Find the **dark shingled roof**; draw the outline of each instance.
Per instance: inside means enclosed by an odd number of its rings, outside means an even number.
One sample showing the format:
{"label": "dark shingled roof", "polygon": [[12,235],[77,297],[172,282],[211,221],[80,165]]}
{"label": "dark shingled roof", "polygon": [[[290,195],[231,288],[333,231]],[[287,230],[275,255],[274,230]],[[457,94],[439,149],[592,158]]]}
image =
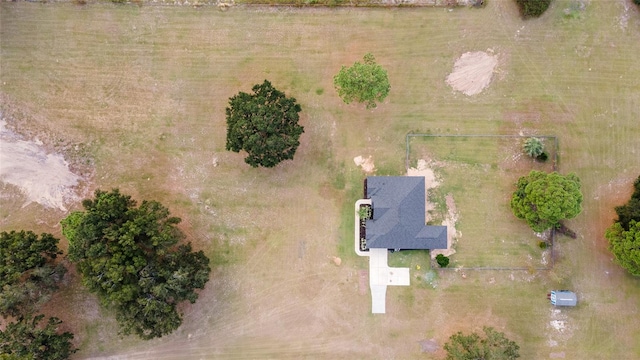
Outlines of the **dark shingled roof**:
{"label": "dark shingled roof", "polygon": [[366,239],[368,248],[407,249],[447,249],[447,226],[425,226],[425,177],[393,176],[367,177],[367,197],[372,200],[373,218],[366,221]]}

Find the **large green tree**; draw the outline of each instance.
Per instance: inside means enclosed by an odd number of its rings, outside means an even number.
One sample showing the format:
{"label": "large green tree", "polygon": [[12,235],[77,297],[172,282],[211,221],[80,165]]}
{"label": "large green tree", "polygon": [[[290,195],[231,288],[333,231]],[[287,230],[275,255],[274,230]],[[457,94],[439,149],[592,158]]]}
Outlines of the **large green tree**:
{"label": "large green tree", "polygon": [[609,249],[614,255],[617,263],[619,264],[633,275],[636,276],[640,276],[640,222],[632,220],[629,225],[629,229],[625,230],[619,222],[614,223],[610,228],[608,228],[605,235],[609,242]]}
{"label": "large green tree", "polygon": [[390,85],[387,72],[383,67],[376,63],[373,55],[369,53],[364,56],[364,63],[356,62],[350,67],[342,66],[340,71],[334,78],[334,85],[339,95],[346,104],[356,101],[365,104],[367,109],[371,109],[377,107],[377,102],[381,102],[388,96],[390,89]]}
{"label": "large green tree", "polygon": [[67,359],[76,351],[70,343],[73,338],[73,334],[66,332],[59,333],[58,326],[63,322],[54,317],[49,318],[44,326],[39,324],[45,315],[39,315],[32,318],[29,316],[22,318],[15,322],[11,322],[7,324],[6,329],[0,331],[0,359],[43,360],[62,360]]}
{"label": "large green tree", "polygon": [[66,270],[63,265],[54,263],[57,256],[62,253],[57,246],[59,240],[50,234],[44,233],[39,236],[30,231],[12,231],[0,233],[0,314],[5,318],[9,316],[18,317],[32,313],[38,306],[47,301],[51,293],[57,288],[57,284],[62,278]]}
{"label": "large green tree", "polygon": [[483,327],[484,336],[481,336],[474,332],[469,335],[465,335],[461,332],[456,333],[450,337],[448,342],[444,344],[444,349],[447,353],[446,360],[510,360],[519,358],[519,347],[515,342],[508,339],[504,333],[496,331],[491,327]]}
{"label": "large green tree", "polygon": [[229,99],[229,105],[226,109],[227,131],[226,149],[236,152],[243,150],[249,154],[244,161],[253,167],[273,167],[282,161],[293,159],[297,149],[300,144],[299,139],[304,130],[302,126],[298,124],[301,108],[294,98],[287,98],[284,93],[274,88],[270,82],[266,80],[261,84],[256,85],[252,88],[253,94],[241,92]]}
{"label": "large green tree", "polygon": [[198,296],[195,290],[204,288],[209,276],[209,260],[202,251],[193,252],[190,244],[177,244],[185,236],[176,226],[181,220],[176,217],[169,217],[169,210],[156,201],[143,201],[138,207],[133,199],[116,189],[109,192],[97,190],[94,199],[83,200],[84,211],[72,213],[62,221],[63,233],[69,240],[69,258],[75,262],[86,286],[99,297],[104,304],[115,309],[116,317],[124,334],[134,333],[144,339],[150,339],[168,334],[180,326],[182,319],[176,308],[177,304],[185,300],[195,302]]}
{"label": "large green tree", "polygon": [[526,176],[521,177],[516,184],[517,188],[512,197],[510,205],[515,216],[526,221],[533,230],[539,232],[559,226],[561,220],[573,218],[580,213],[583,196],[580,190],[581,186],[579,178],[574,173],[563,176],[556,172],[548,173],[533,170]]}
{"label": "large green tree", "polygon": [[640,222],[640,175],[635,181],[633,185],[634,187],[634,191],[631,196],[628,202],[624,205],[616,207],[615,210],[618,216],[618,221],[621,225],[624,230],[629,230],[631,221],[636,220],[634,221]]}
{"label": "large green tree", "polygon": [[634,183],[634,191],[629,201],[624,205],[615,208],[618,218],[616,222],[610,227],[606,231],[605,235],[609,242],[609,248],[615,257],[617,263],[630,272],[633,276],[640,276],[640,177],[638,177]]}

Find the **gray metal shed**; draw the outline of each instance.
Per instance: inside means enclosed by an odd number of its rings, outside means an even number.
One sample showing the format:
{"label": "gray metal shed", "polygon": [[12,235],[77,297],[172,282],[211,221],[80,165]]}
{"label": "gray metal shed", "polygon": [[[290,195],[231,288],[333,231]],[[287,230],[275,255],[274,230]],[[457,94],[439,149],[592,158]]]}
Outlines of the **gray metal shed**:
{"label": "gray metal shed", "polygon": [[550,300],[552,305],[557,306],[577,306],[577,297],[575,293],[571,291],[567,290],[553,290],[550,294]]}

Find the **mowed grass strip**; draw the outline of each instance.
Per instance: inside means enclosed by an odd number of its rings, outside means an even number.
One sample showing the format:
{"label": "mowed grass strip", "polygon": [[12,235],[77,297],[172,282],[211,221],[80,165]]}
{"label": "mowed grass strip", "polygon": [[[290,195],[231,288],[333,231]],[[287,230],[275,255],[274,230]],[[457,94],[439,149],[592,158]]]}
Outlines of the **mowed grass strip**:
{"label": "mowed grass strip", "polygon": [[[78,358],[113,355],[135,358],[357,358],[368,357],[425,358],[416,342],[434,336],[441,345],[457,330],[479,330],[482,325],[494,326],[519,342],[523,358],[547,358],[551,352],[565,352],[566,358],[640,358],[635,340],[640,336],[633,315],[640,309],[638,284],[612,263],[602,236],[620,195],[616,193],[640,173],[638,133],[640,68],[633,64],[640,50],[638,12],[605,2],[590,2],[580,17],[569,19],[562,12],[572,1],[556,1],[543,18],[523,22],[512,1],[492,1],[483,9],[394,9],[390,10],[238,8],[223,12],[207,8],[137,6],[1,3],[1,91],[34,115],[33,129],[45,128],[70,140],[95,144],[97,164],[94,185],[105,189],[116,186],[138,198],[158,199],[184,220],[183,227],[194,243],[212,257],[215,266],[211,281],[195,305],[186,305],[184,327],[162,340],[144,343],[119,340],[112,323],[102,323],[100,313],[64,314],[83,346]],[[453,272],[442,275],[438,287],[391,288],[387,296],[389,315],[370,315],[370,296],[358,294],[358,270],[366,267],[366,259],[345,256],[341,267],[334,266],[330,256],[341,255],[350,243],[348,221],[364,175],[351,162],[354,156],[373,156],[379,175],[401,175],[404,169],[404,137],[409,131],[434,133],[485,134],[549,133],[561,136],[559,156],[562,172],[576,171],[583,181],[585,211],[569,225],[580,234],[578,240],[563,239],[557,244],[569,283],[579,294],[582,305],[565,313],[569,331],[562,335],[548,325],[552,318],[544,294],[559,283],[543,274],[467,275],[466,279]],[[247,168],[240,155],[224,151],[225,132],[224,109],[229,97],[266,79],[302,104],[305,133],[296,159],[271,170]],[[388,71],[392,88],[387,101],[371,112],[358,105],[343,105],[333,89],[332,78],[342,66],[351,64],[370,51]],[[493,83],[484,93],[472,98],[454,92],[444,81],[462,52],[490,49],[501,57]],[[38,222],[43,210],[6,200],[11,209],[1,223],[3,229]],[[89,309],[92,297],[79,294],[64,299]],[[57,229],[54,220],[39,227]],[[492,192],[504,194],[487,183]]]}

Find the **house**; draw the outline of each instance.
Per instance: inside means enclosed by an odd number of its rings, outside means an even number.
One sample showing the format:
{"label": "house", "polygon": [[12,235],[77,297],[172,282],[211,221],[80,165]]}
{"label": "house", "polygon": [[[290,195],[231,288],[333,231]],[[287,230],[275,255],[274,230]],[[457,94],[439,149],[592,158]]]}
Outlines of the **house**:
{"label": "house", "polygon": [[549,294],[549,298],[552,305],[557,306],[572,306],[572,307],[577,305],[577,297],[575,293],[568,290],[554,290]]}
{"label": "house", "polygon": [[[388,286],[393,285],[410,286],[410,268],[393,268],[388,266],[388,249],[399,250],[416,250],[447,249],[447,226],[425,226],[425,210],[426,206],[425,177],[391,176],[388,177],[368,177],[365,181],[365,199],[358,200],[355,204],[355,252],[360,256],[369,256],[369,282],[372,299],[372,314],[386,313],[386,291]],[[370,206],[372,210],[370,219],[365,220],[364,226],[360,226],[359,210],[361,206]],[[362,242],[363,237],[366,241]]]}
{"label": "house", "polygon": [[431,226],[425,225],[425,178],[417,176],[375,176],[366,178],[366,197],[371,200],[372,218],[366,221],[366,249],[381,248],[399,250],[414,250],[447,249],[447,226]]}

